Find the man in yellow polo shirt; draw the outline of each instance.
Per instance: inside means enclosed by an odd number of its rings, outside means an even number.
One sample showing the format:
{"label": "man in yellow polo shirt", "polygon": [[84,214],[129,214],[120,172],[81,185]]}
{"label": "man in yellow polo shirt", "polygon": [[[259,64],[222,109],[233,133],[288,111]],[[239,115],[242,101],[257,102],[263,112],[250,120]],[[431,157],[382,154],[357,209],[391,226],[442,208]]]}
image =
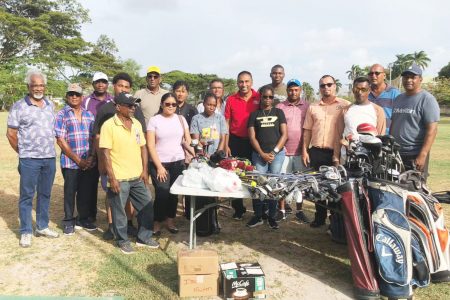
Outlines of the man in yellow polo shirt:
{"label": "man in yellow polo shirt", "polygon": [[99,146],[104,155],[104,162],[109,180],[107,195],[112,211],[113,227],[116,237],[116,241],[121,251],[125,254],[130,254],[134,252],[127,234],[127,217],[125,211],[125,207],[128,197],[137,212],[138,230],[136,246],[143,246],[151,248],[158,248],[159,244],[152,239],[153,217],[153,208],[151,200],[151,196],[146,187],[148,181],[146,141],[141,124],[133,117],[137,103],[141,100],[133,98],[130,94],[121,93],[113,99],[116,104],[116,114],[104,123],[101,130]]}

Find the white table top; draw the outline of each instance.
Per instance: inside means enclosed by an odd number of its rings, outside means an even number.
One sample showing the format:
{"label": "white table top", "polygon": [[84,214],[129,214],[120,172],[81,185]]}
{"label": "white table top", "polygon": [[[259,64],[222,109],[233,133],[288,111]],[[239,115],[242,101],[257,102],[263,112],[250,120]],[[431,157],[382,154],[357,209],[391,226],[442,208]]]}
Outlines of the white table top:
{"label": "white table top", "polygon": [[202,189],[189,187],[186,187],[181,184],[183,176],[184,175],[180,175],[173,184],[170,189],[170,194],[185,195],[194,196],[217,197],[240,198],[251,198],[251,195],[246,187],[242,186],[240,191],[234,192],[233,193],[227,192],[216,192],[209,190]]}

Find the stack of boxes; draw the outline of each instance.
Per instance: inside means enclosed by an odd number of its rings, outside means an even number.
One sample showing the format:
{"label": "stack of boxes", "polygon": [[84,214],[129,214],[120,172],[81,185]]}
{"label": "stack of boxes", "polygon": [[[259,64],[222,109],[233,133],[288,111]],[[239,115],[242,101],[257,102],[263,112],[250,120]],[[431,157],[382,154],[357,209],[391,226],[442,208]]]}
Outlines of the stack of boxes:
{"label": "stack of boxes", "polygon": [[218,255],[216,251],[212,250],[180,250],[178,253],[178,263],[179,285],[179,297],[186,297],[217,296],[218,294],[218,278],[219,274],[218,267]]}

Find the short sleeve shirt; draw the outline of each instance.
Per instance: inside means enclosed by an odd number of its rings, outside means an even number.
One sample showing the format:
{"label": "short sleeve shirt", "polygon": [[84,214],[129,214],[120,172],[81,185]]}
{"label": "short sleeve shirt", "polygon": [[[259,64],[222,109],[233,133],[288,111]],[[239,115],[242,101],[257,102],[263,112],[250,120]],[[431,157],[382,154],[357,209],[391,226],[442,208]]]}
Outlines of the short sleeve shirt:
{"label": "short sleeve shirt", "polygon": [[405,93],[401,94],[395,99],[392,114],[392,124],[390,133],[401,146],[400,153],[403,155],[417,155],[420,151],[425,140],[427,124],[431,123],[438,122],[440,118],[440,109],[435,97],[425,90],[423,90],[416,94],[411,96],[406,95]]}
{"label": "short sleeve shirt", "polygon": [[253,90],[252,91],[252,95],[247,101],[242,98],[239,93],[233,94],[228,97],[226,106],[225,111],[225,119],[229,121],[229,133],[242,138],[247,138],[248,136],[247,125],[250,114],[258,109],[259,109],[260,97],[259,93]]}
{"label": "short sleeve shirt", "polygon": [[[82,107],[81,121],[77,119],[72,108],[70,106],[66,105],[63,109],[58,112],[56,116],[55,129],[55,137],[64,139],[68,144],[72,152],[82,159],[86,159],[89,155],[91,144],[91,139],[94,121],[94,116],[90,111],[84,110]],[[77,164],[62,152],[60,162],[61,168],[78,169],[79,167]]]}
{"label": "short sleeve shirt", "polygon": [[392,110],[395,98],[400,94],[399,90],[396,88],[389,85],[387,85],[385,90],[377,97],[371,92],[369,94],[369,100],[374,103],[382,107],[384,111],[386,118],[386,126],[387,130],[389,129],[391,124]]}
{"label": "short sleeve shirt", "polygon": [[18,149],[20,158],[54,158],[56,155],[54,141],[54,120],[55,122],[54,104],[46,99],[40,100],[45,102],[42,108],[37,106],[32,103],[28,96],[26,97],[14,103],[9,113],[8,117],[7,126],[18,130]]}
{"label": "short sleeve shirt", "polygon": [[139,90],[135,93],[134,97],[142,99],[140,104],[145,120],[145,124],[149,123],[150,118],[156,115],[160,109],[161,99],[164,94],[168,93],[166,89],[159,88],[157,92],[152,92],[147,87],[143,89]]}
{"label": "short sleeve shirt", "polygon": [[273,108],[268,111],[264,110],[258,110],[252,113],[249,118],[248,123],[248,127],[254,127],[256,140],[257,140],[261,148],[265,153],[270,152],[274,149],[278,142],[281,136],[280,125],[282,124],[286,124],[286,119],[284,114],[282,110],[277,108]]}
{"label": "short sleeve shirt", "polygon": [[199,135],[201,140],[202,139],[215,142],[208,148],[208,154],[210,155],[214,153],[217,149],[219,145],[220,139],[220,135],[228,134],[228,131],[225,119],[221,114],[215,113],[211,116],[206,116],[203,112],[193,117],[190,128],[190,133]]}
{"label": "short sleeve shirt", "polygon": [[181,115],[185,118],[188,125],[190,126],[191,122],[193,117],[198,114],[198,112],[196,108],[190,104],[188,103],[184,103],[184,105],[180,108],[181,107],[177,107],[176,112],[177,114]]}
{"label": "short sleeve shirt", "polygon": [[[179,115],[175,114],[170,117],[165,117],[159,114],[151,118],[147,126],[147,131],[151,131],[155,132],[155,137],[156,151],[161,162],[165,163],[178,161],[186,158],[181,143],[184,132],[180,120]],[[185,128],[189,128],[186,121],[181,115],[181,120],[183,121]]]}
{"label": "short sleeve shirt", "polygon": [[[102,126],[104,122],[112,117],[116,114],[116,105],[114,101],[111,101],[101,106],[96,115],[92,134],[95,135],[100,134],[100,131]],[[144,116],[142,111],[139,105],[136,108],[134,116],[141,124],[142,127],[145,133],[146,130],[146,125]]]}
{"label": "short sleeve shirt", "polygon": [[102,100],[98,99],[95,94],[96,93],[92,93],[92,94],[85,98],[84,99],[82,103],[82,107],[86,110],[90,111],[94,116],[94,118],[97,114],[97,112],[100,108],[100,107],[109,102],[113,100],[113,96],[107,93],[104,99]]}

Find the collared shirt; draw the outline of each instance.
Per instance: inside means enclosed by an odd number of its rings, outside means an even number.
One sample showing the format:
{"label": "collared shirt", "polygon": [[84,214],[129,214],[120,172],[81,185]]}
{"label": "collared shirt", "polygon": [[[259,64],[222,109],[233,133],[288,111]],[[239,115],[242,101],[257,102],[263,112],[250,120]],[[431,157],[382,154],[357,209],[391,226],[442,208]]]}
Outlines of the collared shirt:
{"label": "collared shirt", "polygon": [[324,103],[322,100],[318,103],[311,104],[308,109],[303,127],[304,129],[312,131],[311,140],[311,146],[319,148],[330,149],[335,149],[338,145],[339,137],[336,129],[336,125],[339,120],[343,118],[342,110],[351,103],[349,101],[336,97],[332,103]]}
{"label": "collared shirt", "polygon": [[143,170],[141,154],[141,147],[146,145],[146,141],[144,135],[140,122],[133,118],[131,119],[132,123],[131,130],[127,129],[117,115],[105,121],[102,127],[99,144],[100,148],[110,149],[110,155],[112,163],[112,169],[117,180],[122,181],[134,178],[138,178],[141,174]]}
{"label": "collared shirt", "polygon": [[160,108],[161,100],[162,96],[168,92],[168,91],[159,87],[158,91],[154,92],[151,91],[147,88],[139,90],[135,93],[134,97],[141,99],[140,105],[145,119],[145,124],[149,123],[150,118],[157,114]]}
{"label": "collared shirt", "polygon": [[[55,137],[64,139],[68,144],[73,153],[85,160],[89,155],[90,147],[92,146],[91,139],[94,121],[94,115],[90,112],[81,107],[81,121],[76,118],[73,108],[68,105],[66,105],[63,109],[58,112],[56,116],[55,129]],[[61,168],[78,169],[79,167],[76,163],[62,152],[60,162]]]}
{"label": "collared shirt", "polygon": [[251,113],[259,108],[260,98],[260,94],[252,89],[252,95],[247,101],[240,96],[239,92],[229,96],[227,100],[225,111],[225,119],[230,120],[229,133],[242,138],[248,138],[248,132],[247,127],[248,119]]}
{"label": "collared shirt", "polygon": [[278,104],[276,107],[280,109],[284,112],[287,122],[287,131],[288,137],[285,145],[286,151],[286,155],[291,156],[297,156],[301,154],[302,145],[303,141],[303,126],[308,108],[309,108],[309,103],[301,99],[297,103],[293,104],[286,100]]}
{"label": "collared shirt", "polygon": [[382,91],[378,97],[375,96],[372,91],[369,94],[369,100],[374,103],[382,107],[384,110],[385,115],[386,119],[386,123],[387,133],[389,132],[390,124],[391,126],[392,110],[395,98],[400,94],[399,90],[396,88],[386,84],[386,87],[384,91]]}
{"label": "collared shirt", "polygon": [[44,107],[33,105],[28,95],[26,97],[14,103],[9,113],[8,117],[7,126],[18,130],[18,149],[20,158],[54,158],[56,155],[54,141],[54,120],[55,122],[54,105],[46,99],[43,99]]}
{"label": "collared shirt", "polygon": [[94,118],[97,114],[97,112],[100,108],[100,107],[109,102],[113,100],[113,96],[107,93],[106,92],[105,97],[102,101],[96,97],[95,93],[92,93],[92,94],[85,98],[84,99],[82,103],[82,107],[86,110],[90,111],[94,116]]}

